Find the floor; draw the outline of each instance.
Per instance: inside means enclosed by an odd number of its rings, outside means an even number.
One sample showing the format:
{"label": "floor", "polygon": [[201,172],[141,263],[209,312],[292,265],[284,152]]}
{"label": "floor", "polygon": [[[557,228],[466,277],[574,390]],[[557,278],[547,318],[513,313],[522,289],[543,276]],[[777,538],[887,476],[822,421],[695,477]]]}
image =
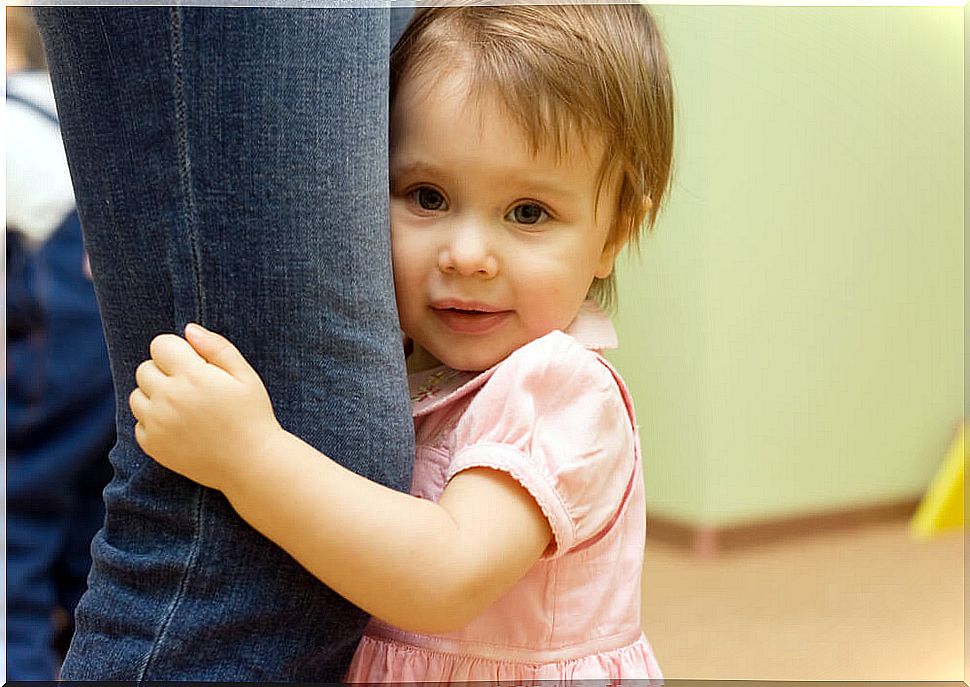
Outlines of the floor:
{"label": "floor", "polygon": [[709,559],[699,559],[673,545],[648,541],[644,569],[643,626],[667,678],[709,680],[855,680],[960,681],[964,674],[964,532],[952,531],[925,542],[910,537],[905,521],[763,545]]}

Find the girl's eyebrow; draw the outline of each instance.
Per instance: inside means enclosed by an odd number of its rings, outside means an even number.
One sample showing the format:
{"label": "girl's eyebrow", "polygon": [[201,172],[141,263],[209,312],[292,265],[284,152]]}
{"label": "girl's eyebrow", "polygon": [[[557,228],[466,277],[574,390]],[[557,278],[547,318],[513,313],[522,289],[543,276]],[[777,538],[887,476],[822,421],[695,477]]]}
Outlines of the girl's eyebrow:
{"label": "girl's eyebrow", "polygon": [[512,178],[511,181],[523,188],[543,195],[562,196],[568,197],[574,194],[567,185],[560,180],[552,178],[534,177],[525,176],[521,178]]}
{"label": "girl's eyebrow", "polygon": [[398,175],[439,177],[444,175],[441,169],[430,163],[420,160],[406,160],[399,163],[392,162],[389,166],[389,173],[392,175]]}

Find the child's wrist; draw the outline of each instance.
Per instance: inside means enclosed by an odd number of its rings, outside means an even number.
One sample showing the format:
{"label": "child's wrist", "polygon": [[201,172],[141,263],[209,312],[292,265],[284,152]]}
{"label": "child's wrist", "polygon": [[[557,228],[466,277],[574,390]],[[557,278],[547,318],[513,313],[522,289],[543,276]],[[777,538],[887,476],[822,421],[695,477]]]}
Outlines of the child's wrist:
{"label": "child's wrist", "polygon": [[236,460],[226,474],[220,490],[231,500],[233,494],[240,494],[250,490],[252,485],[264,483],[272,475],[273,467],[285,451],[284,444],[290,434],[277,424],[263,433],[244,454],[241,460]]}

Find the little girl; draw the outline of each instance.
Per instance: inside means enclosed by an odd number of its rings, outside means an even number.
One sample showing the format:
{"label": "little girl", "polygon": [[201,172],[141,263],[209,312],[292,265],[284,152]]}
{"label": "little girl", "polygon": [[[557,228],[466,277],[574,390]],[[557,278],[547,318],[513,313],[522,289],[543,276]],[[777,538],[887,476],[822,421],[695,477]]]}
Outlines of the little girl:
{"label": "little girl", "polygon": [[672,94],[665,56],[654,22],[643,5],[432,8],[418,12],[392,55],[390,181],[393,264],[401,326],[406,338],[417,447],[411,495],[394,492],[352,473],[280,427],[259,376],[227,340],[192,323],[183,338],[162,334],[151,343],[151,359],[140,365],[130,400],[138,443],[162,465],[221,492],[247,522],[289,552],[312,574],[374,617],[349,669],[347,682],[436,682],[660,678],[660,670],[639,625],[640,583],[645,524],[639,443],[630,394],[600,351],[615,345],[614,331],[599,305],[611,302],[614,256],[652,222],[667,185],[672,145]]}

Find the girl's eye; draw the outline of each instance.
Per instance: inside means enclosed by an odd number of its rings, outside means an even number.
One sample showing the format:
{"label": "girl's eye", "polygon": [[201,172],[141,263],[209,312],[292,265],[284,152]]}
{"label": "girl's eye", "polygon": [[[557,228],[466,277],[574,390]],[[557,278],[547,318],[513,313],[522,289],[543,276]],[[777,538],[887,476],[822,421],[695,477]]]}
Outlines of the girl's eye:
{"label": "girl's eye", "polygon": [[421,209],[428,211],[439,211],[447,209],[447,204],[443,195],[435,189],[430,187],[421,187],[411,192],[412,199],[418,204]]}
{"label": "girl's eye", "polygon": [[515,223],[530,225],[536,224],[548,218],[548,213],[540,206],[534,203],[524,203],[516,206],[506,217]]}

